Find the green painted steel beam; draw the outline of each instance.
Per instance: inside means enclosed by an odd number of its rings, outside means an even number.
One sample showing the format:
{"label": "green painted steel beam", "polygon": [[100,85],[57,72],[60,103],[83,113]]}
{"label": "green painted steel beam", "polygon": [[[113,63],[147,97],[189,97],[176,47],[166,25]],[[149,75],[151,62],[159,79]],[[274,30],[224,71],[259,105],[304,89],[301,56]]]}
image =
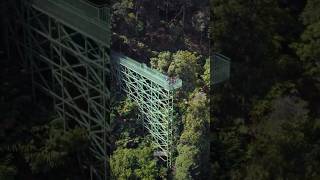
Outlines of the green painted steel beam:
{"label": "green painted steel beam", "polygon": [[32,6],[36,9],[52,17],[56,20],[61,22],[65,25],[77,31],[82,33],[105,46],[110,47],[111,34],[110,23],[110,10],[106,7],[98,8],[91,5],[80,0],[70,0],[66,1],[58,0],[32,0]]}
{"label": "green painted steel beam", "polygon": [[136,61],[122,54],[112,51],[111,56],[114,61],[114,63],[118,63],[123,66],[134,71],[144,77],[150,80],[164,88],[164,89],[169,91],[178,89],[182,87],[182,80],[177,78],[174,81],[169,77],[165,75],[154,69],[149,68],[146,64],[143,64]]}

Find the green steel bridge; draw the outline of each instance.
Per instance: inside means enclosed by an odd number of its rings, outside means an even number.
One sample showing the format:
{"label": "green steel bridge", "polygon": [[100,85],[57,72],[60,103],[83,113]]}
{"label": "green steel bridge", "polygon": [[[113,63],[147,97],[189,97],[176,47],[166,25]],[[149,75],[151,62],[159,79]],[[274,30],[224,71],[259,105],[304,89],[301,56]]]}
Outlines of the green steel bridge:
{"label": "green steel bridge", "polygon": [[[110,175],[108,169],[108,161],[110,153],[110,114],[111,80],[115,79],[121,90],[138,105],[144,126],[152,136],[154,144],[158,149],[157,156],[166,162],[169,169],[173,164],[172,152],[174,148],[173,139],[173,102],[175,91],[182,87],[182,81],[165,75],[117,52],[111,51],[111,40],[110,9],[105,5],[98,6],[83,0],[5,0],[2,13],[7,15],[4,21],[6,29],[5,33],[8,54],[18,55],[22,61],[23,66],[31,70],[34,98],[36,93],[42,92],[52,99],[54,112],[63,120],[65,130],[71,129],[76,125],[83,127],[88,131],[90,142],[90,155],[87,164],[90,169],[90,179],[107,179]],[[221,82],[229,77],[230,66],[229,59],[219,54],[214,54],[214,71],[213,76],[214,84]]]}

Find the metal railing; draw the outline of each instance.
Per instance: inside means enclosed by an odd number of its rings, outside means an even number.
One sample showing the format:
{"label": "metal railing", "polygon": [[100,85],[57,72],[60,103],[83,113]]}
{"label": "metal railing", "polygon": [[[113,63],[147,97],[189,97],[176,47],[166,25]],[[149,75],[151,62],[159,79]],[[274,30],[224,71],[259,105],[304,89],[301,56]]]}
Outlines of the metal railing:
{"label": "metal railing", "polygon": [[93,5],[93,4],[83,0],[49,0],[56,3],[58,3],[68,5],[71,7],[69,8],[73,8],[76,10],[74,11],[79,11],[80,15],[83,15],[87,17],[95,20],[99,20],[109,23],[110,15],[110,9],[109,8],[104,6],[98,7]]}
{"label": "metal railing", "polygon": [[33,7],[42,12],[60,21],[64,24],[75,30],[84,34],[96,41],[100,42],[105,45],[109,47],[111,38],[110,21],[110,9],[107,7],[96,7],[84,1],[80,0],[33,0],[32,3]]}
{"label": "metal railing", "polygon": [[164,89],[169,90],[174,90],[180,88],[182,85],[182,80],[178,78],[175,78],[169,77],[154,69],[149,68],[146,64],[140,63],[130,58],[119,53],[115,52],[112,51],[111,55],[113,60],[125,67],[134,71],[164,88]]}

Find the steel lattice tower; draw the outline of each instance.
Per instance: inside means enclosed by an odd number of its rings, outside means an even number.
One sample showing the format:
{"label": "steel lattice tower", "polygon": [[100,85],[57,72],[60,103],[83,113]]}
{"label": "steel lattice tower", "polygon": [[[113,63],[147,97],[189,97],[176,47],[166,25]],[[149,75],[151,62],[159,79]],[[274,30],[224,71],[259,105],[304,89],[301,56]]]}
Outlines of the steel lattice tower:
{"label": "steel lattice tower", "polygon": [[15,1],[9,0],[6,5],[8,7],[6,24],[8,28],[8,36],[17,46],[15,47],[26,67],[32,70],[32,83],[36,89],[40,89],[52,98],[54,110],[64,122],[65,131],[78,125],[84,128],[89,132],[90,146],[90,157],[88,158],[91,175],[91,179],[108,179],[109,139],[109,106],[110,94],[109,90],[110,70],[109,50],[110,46],[110,15],[109,8],[105,7],[95,7],[90,4],[80,0],[35,0],[29,1],[19,0]]}
{"label": "steel lattice tower", "polygon": [[155,70],[148,67],[144,64],[139,63],[130,58],[115,52],[111,53],[113,65],[117,79],[116,79],[120,86],[121,90],[125,92],[127,96],[137,104],[144,123],[144,126],[152,136],[154,141],[153,142],[155,146],[159,151],[155,154],[167,163],[168,168],[172,167],[173,160],[172,154],[174,146],[173,143],[173,123],[174,119],[173,115],[174,111],[173,107],[174,103],[173,103],[175,91],[181,87],[182,83],[181,79],[170,78],[162,74]]}

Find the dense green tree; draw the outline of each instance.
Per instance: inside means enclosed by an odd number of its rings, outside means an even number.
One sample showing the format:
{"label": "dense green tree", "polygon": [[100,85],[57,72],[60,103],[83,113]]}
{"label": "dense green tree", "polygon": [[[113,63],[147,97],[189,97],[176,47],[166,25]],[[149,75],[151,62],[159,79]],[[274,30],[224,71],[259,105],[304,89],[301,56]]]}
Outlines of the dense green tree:
{"label": "dense green tree", "polygon": [[180,138],[178,148],[177,146],[178,155],[175,164],[175,177],[178,179],[200,179],[207,178],[208,174],[209,158],[209,142],[208,138],[209,132],[209,114],[208,101],[207,97],[205,93],[195,91],[191,96],[187,110],[183,119],[183,123],[184,127]]}
{"label": "dense green tree", "polygon": [[183,80],[183,89],[188,92],[190,92],[195,89],[196,86],[198,82],[198,77],[200,76],[201,70],[200,63],[201,57],[195,53],[194,53],[187,51],[177,51],[173,56],[173,60],[168,69],[168,74],[172,76],[176,76],[182,80]]}
{"label": "dense green tree", "polygon": [[[279,79],[279,74],[289,71],[295,72],[295,68],[291,66],[286,66],[287,68],[280,69],[280,65],[297,62],[291,58],[287,59],[280,57],[280,51],[284,51],[283,55],[286,55],[288,48],[288,41],[292,36],[288,37],[287,28],[296,25],[290,18],[289,13],[285,9],[281,8],[277,0],[261,0],[257,1],[233,0],[229,1],[217,0],[212,2],[213,20],[212,31],[211,31],[213,42],[213,50],[217,52],[221,52],[228,56],[232,59],[232,75],[230,81],[232,87],[230,87],[232,91],[227,93],[232,94],[233,104],[238,106],[239,109],[243,109],[242,112],[247,112],[250,107],[250,102],[253,97],[265,95],[274,82]],[[225,114],[236,113],[239,111],[233,111],[231,112],[225,112]]]}
{"label": "dense green tree", "polygon": [[125,99],[115,104],[114,105],[112,112],[112,140],[115,144],[115,146],[126,147],[136,147],[139,142],[141,142],[142,137],[144,132],[143,131],[143,124],[142,120],[138,118],[138,106],[133,101],[128,98]]}
{"label": "dense green tree", "polygon": [[308,0],[305,8],[301,16],[304,25],[306,26],[304,31],[301,36],[301,41],[297,46],[297,53],[301,59],[304,63],[306,71],[306,73],[310,75],[315,77],[315,79],[320,76],[320,64],[319,60],[320,54],[320,45],[319,41],[320,37],[320,3],[316,0]]}
{"label": "dense green tree", "polygon": [[[45,98],[41,99],[37,104],[31,98],[31,83],[21,83],[22,81],[27,82],[32,82],[29,78],[27,70],[20,67],[15,60],[9,61],[0,60],[0,66],[0,135],[0,179],[57,179],[76,178],[78,179],[85,178],[81,172],[85,170],[80,167],[78,159],[82,154],[86,152],[88,143],[86,132],[82,129],[76,128],[67,132],[64,131],[62,120],[51,120],[55,118],[49,110]],[[71,166],[74,167],[65,173],[59,173],[64,169]]]}
{"label": "dense green tree", "polygon": [[242,172],[241,168],[244,162],[246,162],[247,157],[246,155],[247,145],[249,141],[249,135],[250,130],[246,124],[244,119],[240,118],[233,120],[232,124],[225,127],[219,127],[219,121],[215,119],[211,121],[213,131],[210,137],[211,142],[210,146],[211,156],[210,154],[211,166],[211,176],[217,179],[238,179],[240,178],[239,174]]}
{"label": "dense green tree", "polygon": [[[51,169],[64,167],[69,162],[75,157],[73,156],[85,151],[89,144],[87,137],[86,131],[84,129],[76,128],[65,132],[63,128],[63,121],[53,121],[46,125],[32,128],[31,131],[33,134],[33,138],[26,144],[18,144],[17,147],[18,149],[23,155],[30,166],[32,171],[36,173],[47,173]],[[44,139],[43,137],[49,137]]]}
{"label": "dense green tree", "polygon": [[202,81],[200,77],[201,77],[203,69],[202,66],[203,65],[202,60],[203,60],[201,56],[194,52],[186,51],[177,51],[176,53],[172,53],[167,51],[159,53],[157,57],[151,58],[151,64],[153,68],[157,69],[162,72],[169,75],[169,76],[173,76],[179,78],[183,81],[183,91],[189,93],[193,91]]}
{"label": "dense green tree", "polygon": [[[184,84],[177,103],[174,121],[177,139],[173,172],[173,177],[177,179],[235,179],[260,180],[279,179],[306,179],[315,180],[320,179],[319,165],[320,159],[320,120],[319,116],[320,98],[320,48],[319,44],[320,30],[320,4],[318,0],[254,0],[211,0],[211,25],[210,32],[212,44],[211,51],[220,52],[232,59],[231,78],[229,82],[219,84],[214,86],[213,95],[207,96],[204,86],[210,86],[210,59],[204,60],[209,50],[207,35],[209,11],[208,1],[184,0],[110,0],[113,11],[112,23],[113,29],[113,50],[117,50],[149,64],[154,68],[167,75],[181,78]],[[0,62],[0,179],[81,179],[81,172],[87,170],[79,166],[79,158],[87,159],[81,155],[87,151],[87,136],[85,131],[78,128],[65,132],[60,121],[51,121],[51,113],[47,108],[48,100],[42,97],[37,106],[31,98],[31,89],[27,82],[31,81],[28,70],[19,68],[14,59],[6,63]],[[153,156],[154,149],[147,143],[137,105],[128,99],[112,104],[111,120],[112,140],[111,173],[114,179],[160,179],[171,178],[171,174],[166,177],[164,165]],[[209,165],[209,141],[211,141],[211,165]],[[67,172],[61,174],[67,167],[74,167]],[[209,122],[213,131],[209,134]],[[209,98],[211,114],[209,118]]]}
{"label": "dense green tree", "polygon": [[[319,93],[318,82],[319,76],[317,62],[317,23],[319,19],[319,3],[315,1],[279,1],[275,0],[267,1],[225,1],[213,0],[212,5],[212,11],[213,17],[211,34],[214,42],[214,51],[221,52],[232,58],[232,73],[230,82],[224,85],[220,85],[213,90],[215,94],[211,97],[212,105],[212,114],[215,118],[212,127],[212,151],[211,155],[213,175],[218,179],[318,179],[317,163],[319,148],[317,138],[319,138],[318,129],[318,109]],[[301,14],[303,24],[296,18]]]}
{"label": "dense green tree", "polygon": [[320,42],[319,44],[320,38],[320,3],[315,0],[308,0],[306,5],[301,16],[302,21],[305,27],[300,39],[295,43],[291,46],[295,47],[297,55],[299,56],[302,63],[304,72],[300,82],[301,89],[304,89],[304,95],[310,102],[311,107],[316,111],[314,107],[319,107],[319,102],[320,80]]}
{"label": "dense green tree", "polygon": [[209,19],[209,12],[208,1],[184,0],[168,0],[162,1],[158,0],[154,1],[140,0],[123,0],[111,2],[114,10],[113,21],[113,28],[115,32],[115,36],[124,36],[130,39],[130,41],[114,41],[115,48],[124,44],[131,46],[133,41],[146,45],[143,47],[132,47],[135,55],[139,55],[139,59],[147,59],[146,53],[143,53],[148,46],[154,51],[158,51],[186,49],[198,52],[208,53],[208,39],[205,33],[207,32]]}
{"label": "dense green tree", "polygon": [[206,59],[206,62],[204,66],[204,72],[202,76],[202,78],[204,81],[206,85],[206,86],[210,87],[210,81],[212,76],[211,75],[211,67],[210,58]]}
{"label": "dense green tree", "polygon": [[150,61],[151,67],[156,69],[163,73],[167,73],[168,69],[170,65],[173,60],[172,53],[167,51],[163,52],[160,52],[157,57],[149,59],[152,61]]}
{"label": "dense green tree", "polygon": [[142,144],[137,148],[132,149],[130,148],[119,148],[115,151],[113,153],[110,160],[111,172],[113,178],[122,180],[129,179],[135,179],[150,180],[155,179],[159,177],[164,177],[164,169],[160,169],[156,161],[155,157],[153,156],[154,148],[147,144]]}
{"label": "dense green tree", "polygon": [[264,104],[260,110],[264,115],[260,116],[259,123],[254,127],[255,139],[250,145],[247,154],[250,160],[245,169],[244,179],[318,179],[320,174],[318,167],[319,165],[319,141],[317,140],[320,136],[319,131],[319,120],[311,117],[308,108],[308,103],[297,96],[297,90],[292,86],[284,85],[286,86],[277,86],[273,88],[269,95],[269,98],[260,103]]}
{"label": "dense green tree", "polygon": [[177,158],[176,159],[175,165],[176,169],[175,174],[175,179],[180,180],[189,180],[194,179],[194,177],[198,175],[198,171],[197,170],[199,167],[198,161],[198,157],[200,153],[198,148],[194,146],[186,145],[178,145],[177,149],[179,154]]}
{"label": "dense green tree", "polygon": [[[64,130],[62,121],[53,121],[48,124],[44,125],[35,126],[23,133],[25,139],[16,139],[14,142],[2,144],[0,149],[1,153],[1,158],[6,158],[1,165],[2,168],[1,173],[4,177],[8,177],[10,175],[16,178],[24,178],[23,173],[30,173],[35,179],[48,178],[52,178],[50,176],[67,167],[71,164],[75,164],[80,167],[73,166],[75,167],[67,173],[56,175],[54,177],[64,178],[77,177],[81,177],[80,165],[78,159],[81,154],[87,151],[88,143],[87,135],[85,130],[78,128],[76,128],[66,132]],[[16,169],[20,168],[24,165],[26,169],[22,170],[18,174]]]}
{"label": "dense green tree", "polygon": [[11,155],[6,155],[6,156],[1,158],[0,167],[0,180],[14,180],[17,173],[17,170],[15,166],[12,161],[13,161],[13,156]]}

